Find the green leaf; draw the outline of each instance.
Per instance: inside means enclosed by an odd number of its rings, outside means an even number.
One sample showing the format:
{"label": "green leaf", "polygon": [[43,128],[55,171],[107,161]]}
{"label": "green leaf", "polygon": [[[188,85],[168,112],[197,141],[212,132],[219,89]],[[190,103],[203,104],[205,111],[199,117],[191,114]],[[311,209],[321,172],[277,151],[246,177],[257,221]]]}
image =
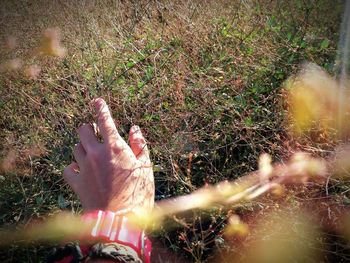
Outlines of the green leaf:
{"label": "green leaf", "polygon": [[328,48],[330,43],[328,39],[324,39],[321,43],[320,45],[321,49],[325,49]]}
{"label": "green leaf", "polygon": [[128,90],[130,95],[134,95],[136,90],[136,88],[135,87],[131,85],[131,86],[128,87]]}
{"label": "green leaf", "polygon": [[127,66],[126,64],[127,68],[129,68],[133,67],[135,63],[131,61],[127,62]]}
{"label": "green leaf", "polygon": [[86,70],[83,74],[84,78],[87,80],[91,80],[93,77],[93,72],[90,70]]}
{"label": "green leaf", "polygon": [[228,36],[228,32],[226,28],[223,28],[221,32],[224,37],[227,37]]}
{"label": "green leaf", "polygon": [[148,66],[145,73],[146,73],[146,77],[149,81],[153,76],[153,67],[152,66]]}
{"label": "green leaf", "polygon": [[163,108],[168,110],[169,108],[169,103],[166,101],[165,100],[162,104],[162,106]]}
{"label": "green leaf", "polygon": [[306,42],[305,41],[301,41],[300,46],[301,48],[305,48],[306,46]]}
{"label": "green leaf", "polygon": [[138,89],[144,88],[142,87],[146,84],[142,81],[138,82],[137,85]]}
{"label": "green leaf", "polygon": [[252,47],[247,47],[246,51],[247,55],[252,55],[254,50],[253,49]]}
{"label": "green leaf", "polygon": [[41,197],[36,197],[35,200],[37,205],[41,205],[43,202],[43,198]]}
{"label": "green leaf", "polygon": [[68,200],[67,202],[61,193],[58,197],[58,204],[61,209],[63,209],[67,207],[69,203]]}
{"label": "green leaf", "polygon": [[253,124],[253,119],[252,121],[251,117],[247,117],[244,121],[245,125],[248,126],[252,126]]}
{"label": "green leaf", "polygon": [[288,63],[293,63],[295,59],[295,55],[293,54],[291,54],[288,59]]}
{"label": "green leaf", "polygon": [[271,27],[271,28],[276,26],[277,22],[276,23],[276,18],[273,16],[272,16],[268,18],[267,23],[268,26]]}

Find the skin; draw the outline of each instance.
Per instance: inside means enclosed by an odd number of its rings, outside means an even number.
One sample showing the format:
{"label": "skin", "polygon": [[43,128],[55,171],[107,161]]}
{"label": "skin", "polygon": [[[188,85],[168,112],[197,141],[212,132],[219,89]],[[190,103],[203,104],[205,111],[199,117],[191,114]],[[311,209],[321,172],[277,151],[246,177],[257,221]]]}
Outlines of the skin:
{"label": "skin", "polygon": [[103,143],[99,142],[91,125],[85,124],[79,127],[77,131],[81,140],[74,148],[73,154],[76,161],[67,166],[64,170],[63,176],[73,190],[79,197],[85,211],[97,210],[97,209],[114,211],[137,208],[152,209],[154,204],[154,180],[153,173],[146,142],[138,126],[134,126],[130,129],[129,138],[129,145],[119,134],[107,105],[103,99],[99,98],[92,101],[96,109],[97,119],[97,128],[103,139]]}
{"label": "skin", "polygon": [[[129,138],[129,146],[126,142],[119,134],[116,127],[106,102],[103,99],[99,98],[92,101],[95,107],[97,116],[97,128],[104,141],[101,143],[99,142],[91,125],[87,124],[83,124],[77,131],[81,140],[74,148],[73,152],[75,160],[64,169],[63,175],[65,179],[79,197],[85,211],[100,210],[120,211],[122,209],[132,209],[137,208],[148,209],[152,209],[154,204],[154,180],[152,167],[146,142],[138,126],[134,126],[130,129]],[[90,259],[85,262],[111,262],[113,261],[100,259],[96,260]]]}

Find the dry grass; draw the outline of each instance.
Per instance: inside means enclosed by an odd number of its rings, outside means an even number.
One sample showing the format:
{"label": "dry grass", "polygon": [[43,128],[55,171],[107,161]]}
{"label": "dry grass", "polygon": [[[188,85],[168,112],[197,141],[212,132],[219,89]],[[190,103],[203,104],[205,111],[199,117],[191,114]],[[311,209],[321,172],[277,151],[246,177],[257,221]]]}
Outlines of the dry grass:
{"label": "dry grass", "polygon": [[[299,65],[306,60],[314,62],[330,71],[334,58],[342,6],[331,1],[183,1],[55,1],[49,4],[39,0],[31,3],[24,1],[3,1],[0,13],[0,38],[3,44],[0,49],[0,64],[4,65],[12,59],[21,59],[21,69],[4,71],[0,78],[0,154],[3,165],[0,180],[0,221],[2,225],[28,224],[34,219],[57,213],[63,209],[75,212],[80,211],[80,204],[61,177],[62,168],[72,159],[71,149],[77,140],[75,129],[79,124],[93,120],[88,101],[97,96],[103,96],[111,106],[120,132],[126,137],[130,126],[136,124],[140,126],[149,142],[154,164],[158,199],[188,193],[205,184],[234,178],[256,169],[258,157],[263,152],[271,153],[274,160],[281,161],[297,150],[305,149],[318,155],[327,155],[332,145],[315,134],[316,143],[310,144],[309,138],[302,137],[298,143],[290,137],[285,118],[284,94],[281,88],[283,81],[298,70]],[[213,253],[210,249],[217,241],[226,216],[216,211],[208,214],[210,219],[202,223],[196,211],[192,221],[173,232],[162,232],[157,239],[175,251],[187,250],[189,260],[201,261]],[[46,28],[60,28],[61,42],[67,52],[64,58],[41,55],[38,52]],[[24,248],[17,254],[15,246],[4,253],[7,260],[36,262],[48,251],[39,247]],[[35,64],[40,67],[41,73],[32,80],[24,73],[28,67]],[[11,50],[4,44],[10,35],[16,39],[17,46]]]}

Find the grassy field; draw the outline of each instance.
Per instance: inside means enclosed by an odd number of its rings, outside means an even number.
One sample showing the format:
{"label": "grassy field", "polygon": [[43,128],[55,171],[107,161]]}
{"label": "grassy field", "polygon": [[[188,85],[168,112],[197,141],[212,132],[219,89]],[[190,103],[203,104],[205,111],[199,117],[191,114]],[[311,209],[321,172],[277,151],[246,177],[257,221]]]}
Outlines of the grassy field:
{"label": "grassy field", "polygon": [[[110,104],[119,132],[127,139],[128,129],[134,124],[140,125],[148,142],[154,164],[157,200],[188,193],[204,185],[234,179],[257,168],[258,158],[262,152],[271,154],[274,161],[283,161],[299,149],[325,157],[332,148],[332,144],[316,132],[297,139],[291,137],[283,86],[284,81],[299,70],[301,64],[307,61],[315,63],[332,73],[342,13],[341,1],[311,1],[306,0],[284,1],[202,1],[198,0],[158,1],[111,1],[107,0],[85,1],[3,1],[0,10],[0,63],[2,67],[0,78],[0,157],[2,161],[0,180],[0,225],[29,224],[34,220],[45,218],[65,210],[77,213],[81,211],[80,203],[61,177],[62,169],[72,160],[72,148],[78,140],[75,130],[82,123],[94,120],[89,101],[97,96],[102,96]],[[226,222],[222,212],[212,211],[202,226],[199,212],[194,212],[193,220],[170,232],[165,230],[154,234],[155,244],[162,248],[154,260],[161,262],[175,262],[179,256],[178,262],[191,261],[201,262],[214,256],[213,248],[222,240],[220,233]],[[48,250],[46,246],[34,245],[26,247],[14,245],[1,251],[0,260],[7,262],[37,262],[43,260]],[[52,36],[59,42],[59,52],[37,52],[45,50],[45,37]],[[37,76],[35,69],[40,69]]]}

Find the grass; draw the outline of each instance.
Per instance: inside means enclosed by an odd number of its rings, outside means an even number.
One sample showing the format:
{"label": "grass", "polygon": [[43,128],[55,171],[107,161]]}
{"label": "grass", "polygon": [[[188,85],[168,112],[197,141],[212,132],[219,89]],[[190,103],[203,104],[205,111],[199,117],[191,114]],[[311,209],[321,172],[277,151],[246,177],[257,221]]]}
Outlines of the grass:
{"label": "grass", "polygon": [[[62,169],[72,160],[72,147],[78,140],[75,130],[80,124],[94,119],[88,101],[97,96],[105,97],[111,107],[119,130],[125,138],[132,124],[140,125],[148,141],[155,166],[156,198],[160,199],[188,193],[203,185],[236,178],[257,168],[258,156],[264,152],[270,153],[275,161],[281,161],[297,150],[306,150],[324,156],[323,149],[332,147],[321,139],[312,145],[308,137],[299,138],[305,143],[298,143],[290,136],[282,85],[287,78],[298,71],[300,64],[306,61],[314,62],[331,72],[336,53],[336,46],[342,10],[340,3],[331,1],[272,1],[261,3],[257,1],[131,1],[101,1],[86,2],[80,1],[64,1],[47,4],[43,1],[2,1],[0,38],[4,44],[8,36],[16,37],[18,45],[11,51],[3,45],[0,50],[1,64],[13,58],[20,58],[24,66],[21,70],[1,72],[0,81],[0,155],[4,161],[12,151],[14,169],[2,170],[0,192],[0,224],[4,226],[16,224],[29,224],[33,220],[47,217],[63,210],[79,212],[81,208],[78,200],[61,177]],[[211,248],[218,242],[225,217],[221,212],[210,212],[211,219],[201,221],[198,213],[194,211],[193,221],[172,232],[163,231],[154,239],[174,251],[185,254],[186,259],[199,262],[213,255]],[[63,45],[68,54],[63,58],[36,55],[34,51],[40,44],[44,29],[60,27]],[[47,252],[47,248],[35,245],[25,248],[13,246],[4,253],[4,260],[34,262],[40,261]],[[23,73],[23,68],[33,64],[39,65],[42,71],[36,80],[28,79]]]}

